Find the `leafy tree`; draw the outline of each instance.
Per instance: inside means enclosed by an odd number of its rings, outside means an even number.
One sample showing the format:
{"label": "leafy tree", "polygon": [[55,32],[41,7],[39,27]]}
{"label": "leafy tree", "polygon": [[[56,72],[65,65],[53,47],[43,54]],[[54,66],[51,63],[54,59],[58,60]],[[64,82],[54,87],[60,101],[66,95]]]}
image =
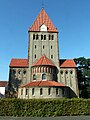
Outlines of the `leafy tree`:
{"label": "leafy tree", "polygon": [[80,97],[86,98],[90,98],[90,59],[87,59],[83,57],[78,57],[80,58],[75,58],[74,60],[77,66],[77,71],[78,83],[79,89]]}

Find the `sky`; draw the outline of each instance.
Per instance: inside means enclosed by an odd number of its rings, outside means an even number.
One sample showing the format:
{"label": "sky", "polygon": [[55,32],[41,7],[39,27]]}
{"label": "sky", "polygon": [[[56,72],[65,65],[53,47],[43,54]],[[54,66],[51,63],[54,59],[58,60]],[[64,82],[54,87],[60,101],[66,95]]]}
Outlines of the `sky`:
{"label": "sky", "polygon": [[60,58],[63,59],[71,59],[75,58],[82,57],[90,58],[90,0],[0,0],[0,48],[0,80],[7,80],[8,82],[9,76],[9,65],[12,58],[27,58],[28,54],[28,30],[30,26],[31,26],[38,15],[42,8],[42,3],[44,3],[44,8],[46,12],[59,32],[59,38],[58,36],[59,44],[59,48]]}

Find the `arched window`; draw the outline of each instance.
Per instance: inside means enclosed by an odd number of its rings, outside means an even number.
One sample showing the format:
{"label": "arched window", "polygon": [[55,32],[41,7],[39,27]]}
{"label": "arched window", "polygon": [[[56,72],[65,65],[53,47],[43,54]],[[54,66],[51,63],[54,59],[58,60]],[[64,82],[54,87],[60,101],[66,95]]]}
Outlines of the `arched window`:
{"label": "arched window", "polygon": [[41,35],[41,40],[43,40],[43,35]]}
{"label": "arched window", "polygon": [[52,35],[52,40],[54,40],[54,35]]}
{"label": "arched window", "polygon": [[33,40],[35,40],[35,34],[33,34]]}
{"label": "arched window", "polygon": [[42,74],[42,80],[45,80],[46,78],[46,74]]}
{"label": "arched window", "polygon": [[26,70],[24,70],[23,72],[24,76],[26,74]]}
{"label": "arched window", "polygon": [[34,73],[33,78],[33,80],[36,80],[36,75]]}
{"label": "arched window", "polygon": [[50,34],[49,37],[49,41],[51,37],[51,36]]}
{"label": "arched window", "polygon": [[34,57],[36,58],[36,53]]}
{"label": "arched window", "polygon": [[43,95],[43,90],[44,89],[40,88],[40,95]]}
{"label": "arched window", "polygon": [[29,91],[30,90],[26,89],[26,95],[28,95]]}
{"label": "arched window", "polygon": [[46,35],[44,35],[44,40],[46,40]]}
{"label": "arched window", "polygon": [[51,93],[51,88],[48,88],[48,95],[52,94]]}
{"label": "arched window", "polygon": [[38,40],[38,33],[36,36],[36,40]]}
{"label": "arched window", "polygon": [[58,88],[56,88],[56,95],[58,95]]}
{"label": "arched window", "polygon": [[35,90],[36,89],[32,88],[32,95],[35,95]]}

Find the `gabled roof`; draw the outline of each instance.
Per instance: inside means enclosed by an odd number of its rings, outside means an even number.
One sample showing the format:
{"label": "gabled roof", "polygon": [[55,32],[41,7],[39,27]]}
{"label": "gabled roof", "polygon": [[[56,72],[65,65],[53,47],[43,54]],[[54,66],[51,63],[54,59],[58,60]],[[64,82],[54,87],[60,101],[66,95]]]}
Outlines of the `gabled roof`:
{"label": "gabled roof", "polygon": [[51,60],[46,57],[46,55],[43,55],[40,59],[35,62],[32,66],[37,66],[46,65],[51,66],[55,66]]}
{"label": "gabled roof", "polygon": [[75,68],[76,66],[75,62],[73,61],[75,60],[65,60],[61,65],[60,67],[62,68],[66,67],[64,68]]}
{"label": "gabled roof", "polygon": [[46,31],[51,32],[58,32],[58,31],[55,27],[50,19],[44,9],[42,9],[36,19],[31,27],[30,29],[29,27],[29,31],[40,31],[40,27],[44,24],[47,26],[48,30]]}
{"label": "gabled roof", "polygon": [[61,87],[65,86],[65,85],[58,82],[52,81],[47,81],[49,80],[45,81],[34,81],[27,84],[23,86],[21,86],[21,88],[26,87],[41,87],[39,86],[44,87]]}
{"label": "gabled roof", "polygon": [[0,81],[0,87],[6,87],[8,82],[6,81]]}
{"label": "gabled roof", "polygon": [[13,58],[10,63],[10,67],[28,67],[28,59],[15,59]]}

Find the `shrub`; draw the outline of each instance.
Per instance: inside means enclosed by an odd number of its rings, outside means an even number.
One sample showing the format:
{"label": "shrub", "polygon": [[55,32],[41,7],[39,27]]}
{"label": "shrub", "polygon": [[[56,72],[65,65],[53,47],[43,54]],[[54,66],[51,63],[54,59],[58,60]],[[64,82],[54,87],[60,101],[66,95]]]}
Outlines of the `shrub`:
{"label": "shrub", "polygon": [[0,116],[17,116],[19,117],[24,116],[39,117],[56,116],[68,116],[85,115],[90,115],[90,99],[11,99],[5,98],[7,99],[0,99]]}

